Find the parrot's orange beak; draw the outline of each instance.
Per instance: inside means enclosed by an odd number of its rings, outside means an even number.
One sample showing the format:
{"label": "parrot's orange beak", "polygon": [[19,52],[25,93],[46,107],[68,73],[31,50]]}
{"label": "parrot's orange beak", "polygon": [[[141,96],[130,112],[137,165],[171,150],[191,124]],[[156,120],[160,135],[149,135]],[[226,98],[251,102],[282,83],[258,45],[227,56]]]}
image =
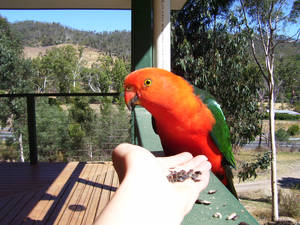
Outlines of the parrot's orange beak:
{"label": "parrot's orange beak", "polygon": [[138,96],[136,92],[132,90],[125,89],[125,93],[124,98],[125,96],[125,102],[127,106],[130,111],[134,109],[135,106],[140,104],[140,102]]}

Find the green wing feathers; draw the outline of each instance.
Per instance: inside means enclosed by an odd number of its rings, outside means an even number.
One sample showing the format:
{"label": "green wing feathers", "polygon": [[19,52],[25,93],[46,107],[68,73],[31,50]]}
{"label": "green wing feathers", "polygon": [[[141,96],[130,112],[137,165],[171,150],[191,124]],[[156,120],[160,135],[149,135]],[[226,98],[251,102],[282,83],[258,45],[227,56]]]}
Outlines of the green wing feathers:
{"label": "green wing feathers", "polygon": [[200,89],[196,88],[194,88],[195,94],[199,96],[202,101],[203,101],[211,111],[215,118],[216,122],[211,132],[211,136],[214,142],[218,148],[222,153],[223,154],[227,164],[229,164],[231,167],[236,168],[235,160],[233,155],[230,137],[230,132],[228,127],[226,121],[225,117],[220,107],[220,106],[210,94]]}
{"label": "green wing feathers", "polygon": [[200,89],[194,88],[196,96],[197,94],[203,102],[211,111],[215,118],[216,122],[210,134],[214,142],[218,148],[222,153],[225,159],[225,162],[223,162],[223,166],[224,166],[228,182],[227,187],[238,200],[238,196],[233,183],[233,176],[231,168],[236,168],[236,165],[232,149],[230,137],[230,132],[228,127],[226,121],[225,117],[219,105],[210,94]]}

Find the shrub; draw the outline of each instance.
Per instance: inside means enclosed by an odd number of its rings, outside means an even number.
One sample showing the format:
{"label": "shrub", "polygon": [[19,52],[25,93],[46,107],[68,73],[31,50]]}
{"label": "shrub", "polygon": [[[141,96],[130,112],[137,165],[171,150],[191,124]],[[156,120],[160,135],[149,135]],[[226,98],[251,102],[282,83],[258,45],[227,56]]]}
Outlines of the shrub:
{"label": "shrub", "polygon": [[279,208],[280,216],[286,216],[295,218],[300,216],[300,203],[299,199],[300,195],[289,192],[285,192],[282,190],[280,190],[279,193]]}
{"label": "shrub", "polygon": [[294,136],[300,133],[300,127],[297,125],[296,124],[292,125],[291,127],[289,127],[287,131],[290,136]]}
{"label": "shrub", "polygon": [[[300,120],[300,115],[297,115],[285,113],[276,113],[275,116],[275,120],[292,120],[290,121]],[[270,114],[266,113],[263,115],[263,119],[267,119],[265,120],[269,119],[269,115]]]}
{"label": "shrub", "polygon": [[300,102],[297,102],[294,104],[295,110],[296,111],[300,113]]}
{"label": "shrub", "polygon": [[247,162],[242,164],[242,168],[239,172],[238,175],[239,181],[244,181],[253,177],[255,179],[257,176],[257,171],[258,169],[262,170],[266,170],[270,164],[271,160],[271,154],[268,150],[268,152],[266,152],[262,155],[260,154],[256,156],[256,161],[254,162]]}
{"label": "shrub", "polygon": [[300,115],[296,115],[285,113],[276,113],[275,115],[275,119],[278,120],[300,120]]}
{"label": "shrub", "polygon": [[275,133],[276,139],[279,141],[287,141],[289,140],[289,136],[290,136],[288,132],[282,128],[278,129]]}

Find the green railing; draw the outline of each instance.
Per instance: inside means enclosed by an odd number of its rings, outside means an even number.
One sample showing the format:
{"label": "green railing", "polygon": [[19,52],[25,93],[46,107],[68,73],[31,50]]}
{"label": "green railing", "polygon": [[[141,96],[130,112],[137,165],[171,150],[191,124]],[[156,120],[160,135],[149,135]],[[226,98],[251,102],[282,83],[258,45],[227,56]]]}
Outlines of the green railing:
{"label": "green railing", "polygon": [[20,94],[0,94],[0,98],[26,98],[27,110],[27,115],[28,135],[29,153],[30,163],[33,164],[37,164],[38,160],[37,134],[36,127],[36,120],[35,99],[37,97],[69,97],[84,96],[88,97],[95,96],[107,97],[105,96],[119,97],[121,93],[44,93],[40,94],[34,93],[29,93],[27,94],[24,93]]}
{"label": "green railing", "polygon": [[[239,224],[244,221],[246,223],[244,224],[255,225],[259,224],[249,213],[244,207],[227,189],[215,176],[212,172],[211,174],[210,181],[208,187],[200,193],[199,199],[205,200],[212,203],[208,205],[202,204],[195,204],[192,210],[185,218],[182,225],[196,225],[204,224],[202,225]],[[152,128],[151,118],[151,114],[141,107],[135,107],[135,108],[132,114],[132,139],[133,143],[137,144],[151,151],[155,154],[161,154],[163,150],[158,136],[154,132]],[[237,217],[235,220],[230,220],[226,218],[231,214],[236,213]],[[215,194],[208,194],[209,190],[216,190]],[[221,214],[221,218],[214,217]]]}

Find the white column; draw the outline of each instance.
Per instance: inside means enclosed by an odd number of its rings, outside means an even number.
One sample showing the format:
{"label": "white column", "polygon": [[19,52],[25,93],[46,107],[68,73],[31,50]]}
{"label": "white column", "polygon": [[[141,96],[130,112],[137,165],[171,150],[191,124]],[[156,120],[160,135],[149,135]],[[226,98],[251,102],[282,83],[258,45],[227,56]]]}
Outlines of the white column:
{"label": "white column", "polygon": [[171,39],[170,10],[170,0],[154,0],[154,38],[153,42],[154,46],[154,66],[160,68],[170,71],[171,69]]}

